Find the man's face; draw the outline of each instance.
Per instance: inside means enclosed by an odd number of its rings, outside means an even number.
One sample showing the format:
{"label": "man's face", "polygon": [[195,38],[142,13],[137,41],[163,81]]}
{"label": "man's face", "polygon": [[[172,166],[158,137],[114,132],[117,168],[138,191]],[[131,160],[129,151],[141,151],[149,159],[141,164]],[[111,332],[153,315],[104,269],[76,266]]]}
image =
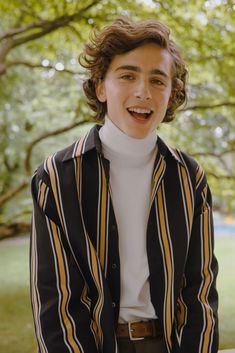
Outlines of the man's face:
{"label": "man's face", "polygon": [[107,115],[118,128],[131,137],[140,139],[145,137],[157,127],[162,121],[165,115],[168,105],[171,93],[172,69],[172,58],[168,51],[153,43],[149,43],[123,54],[116,55],[111,62],[104,79],[97,86],[96,91],[98,99],[102,102],[107,102]]}

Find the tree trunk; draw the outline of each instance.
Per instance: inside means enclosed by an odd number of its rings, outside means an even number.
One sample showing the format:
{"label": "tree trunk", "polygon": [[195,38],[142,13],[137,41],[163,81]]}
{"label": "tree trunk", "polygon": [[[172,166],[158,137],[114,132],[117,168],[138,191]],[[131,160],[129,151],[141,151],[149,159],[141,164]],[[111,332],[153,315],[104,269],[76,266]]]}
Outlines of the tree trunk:
{"label": "tree trunk", "polygon": [[8,225],[6,224],[0,224],[0,241],[4,239],[9,238],[16,237],[21,235],[24,233],[29,233],[30,231],[30,224],[25,222],[17,222]]}

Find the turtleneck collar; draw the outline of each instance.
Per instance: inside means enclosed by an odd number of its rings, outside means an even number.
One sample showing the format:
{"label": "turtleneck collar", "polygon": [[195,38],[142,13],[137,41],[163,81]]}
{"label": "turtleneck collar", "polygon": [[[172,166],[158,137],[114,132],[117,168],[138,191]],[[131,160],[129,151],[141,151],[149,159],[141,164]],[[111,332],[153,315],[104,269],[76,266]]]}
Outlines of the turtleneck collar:
{"label": "turtleneck collar", "polygon": [[109,150],[111,152],[117,153],[123,155],[123,156],[142,157],[149,155],[156,147],[157,136],[155,131],[152,132],[143,139],[137,139],[129,136],[123,132],[106,116],[104,124],[99,131],[100,139],[104,148]]}

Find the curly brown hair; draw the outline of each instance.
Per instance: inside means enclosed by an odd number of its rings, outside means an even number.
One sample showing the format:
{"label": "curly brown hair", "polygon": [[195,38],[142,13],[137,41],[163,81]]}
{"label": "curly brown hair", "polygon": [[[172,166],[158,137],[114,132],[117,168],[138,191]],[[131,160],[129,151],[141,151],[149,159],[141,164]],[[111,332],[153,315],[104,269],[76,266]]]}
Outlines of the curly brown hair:
{"label": "curly brown hair", "polygon": [[158,20],[147,20],[138,22],[134,22],[127,18],[122,17],[117,19],[109,25],[105,26],[101,32],[93,32],[90,38],[90,42],[85,44],[84,50],[79,57],[79,63],[88,70],[89,78],[83,82],[83,88],[88,100],[88,103],[92,110],[96,113],[94,117],[97,121],[103,121],[107,110],[107,106],[106,102],[100,102],[97,97],[96,92],[96,88],[98,83],[105,78],[106,73],[113,58],[116,55],[125,53],[147,43],[155,43],[169,52],[173,60],[172,89],[169,105],[164,118],[162,122],[167,122],[172,121],[175,117],[175,113],[176,109],[185,103],[187,98],[186,91],[186,85],[187,71],[184,60],[182,58],[175,42],[170,37],[170,32],[169,28]]}

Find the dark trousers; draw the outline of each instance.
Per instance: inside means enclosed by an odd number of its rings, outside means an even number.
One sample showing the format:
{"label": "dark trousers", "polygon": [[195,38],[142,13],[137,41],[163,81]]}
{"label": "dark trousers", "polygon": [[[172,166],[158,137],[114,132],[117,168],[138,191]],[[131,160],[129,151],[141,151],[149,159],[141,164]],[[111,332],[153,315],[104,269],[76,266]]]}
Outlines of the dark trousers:
{"label": "dark trousers", "polygon": [[152,338],[141,340],[136,341],[132,341],[126,338],[118,338],[117,343],[118,341],[118,352],[121,353],[166,353],[166,350],[163,343],[163,340],[158,338]]}

